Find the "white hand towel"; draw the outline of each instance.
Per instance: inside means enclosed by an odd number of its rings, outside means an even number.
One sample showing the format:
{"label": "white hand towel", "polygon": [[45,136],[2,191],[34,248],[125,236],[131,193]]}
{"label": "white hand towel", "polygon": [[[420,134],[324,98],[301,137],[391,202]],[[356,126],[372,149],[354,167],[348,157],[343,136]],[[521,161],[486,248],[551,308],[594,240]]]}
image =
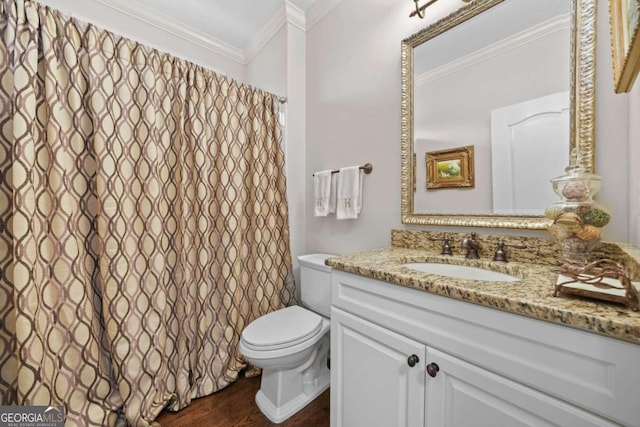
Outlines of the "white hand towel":
{"label": "white hand towel", "polygon": [[331,185],[329,203],[329,213],[336,213],[337,197],[337,189],[338,175],[340,175],[336,173],[332,173],[331,176]]}
{"label": "white hand towel", "polygon": [[338,176],[337,205],[336,213],[337,219],[356,219],[361,211],[362,203],[362,172],[358,166],[341,168]]}
{"label": "white hand towel", "polygon": [[331,170],[325,170],[314,173],[314,216],[327,216],[329,212],[329,205],[331,186]]}

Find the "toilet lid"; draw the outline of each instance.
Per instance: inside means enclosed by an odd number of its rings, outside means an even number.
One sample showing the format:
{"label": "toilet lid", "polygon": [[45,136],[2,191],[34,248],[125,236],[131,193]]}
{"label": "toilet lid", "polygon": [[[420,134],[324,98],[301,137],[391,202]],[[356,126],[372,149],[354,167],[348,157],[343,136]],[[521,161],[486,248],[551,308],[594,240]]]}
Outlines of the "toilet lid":
{"label": "toilet lid", "polygon": [[275,311],[261,317],[250,323],[244,330],[242,334],[243,341],[248,344],[255,347],[260,347],[274,349],[291,346],[304,341],[315,335],[321,330],[322,324],[322,317],[308,310],[298,306],[293,306]]}

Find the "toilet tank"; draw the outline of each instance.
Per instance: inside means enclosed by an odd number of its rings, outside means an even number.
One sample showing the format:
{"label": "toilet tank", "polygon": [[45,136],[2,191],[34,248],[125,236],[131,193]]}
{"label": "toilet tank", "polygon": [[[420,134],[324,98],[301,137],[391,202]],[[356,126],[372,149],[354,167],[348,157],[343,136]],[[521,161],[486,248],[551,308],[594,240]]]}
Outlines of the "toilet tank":
{"label": "toilet tank", "polygon": [[301,279],[301,299],[302,305],[315,312],[325,317],[330,318],[331,294],[331,274],[332,268],[323,263],[328,258],[334,257],[337,255],[325,254],[319,253],[299,256],[298,259],[300,265]]}

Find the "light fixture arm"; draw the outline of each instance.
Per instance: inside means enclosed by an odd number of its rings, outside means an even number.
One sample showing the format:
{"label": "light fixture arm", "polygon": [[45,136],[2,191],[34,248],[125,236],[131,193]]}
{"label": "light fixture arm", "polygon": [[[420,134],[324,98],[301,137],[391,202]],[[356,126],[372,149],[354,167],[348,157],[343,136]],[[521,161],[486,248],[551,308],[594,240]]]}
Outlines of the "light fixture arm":
{"label": "light fixture arm", "polygon": [[[425,15],[424,10],[428,7],[435,3],[435,2],[439,0],[429,0],[428,2],[421,6],[419,6],[419,1],[421,0],[413,0],[415,5],[415,10],[410,13],[409,17],[417,16],[422,19],[426,16]],[[462,0],[463,2],[468,3],[472,1],[473,0]]]}
{"label": "light fixture arm", "polygon": [[414,0],[415,7],[415,11],[413,11],[408,17],[412,17],[417,15],[420,19],[423,19],[425,15],[424,10],[431,5],[437,1],[438,0],[431,0],[422,6],[419,6],[419,1],[421,0]]}
{"label": "light fixture arm", "polygon": [[425,18],[423,17],[425,16],[423,11],[426,6],[426,5],[421,8],[419,6],[419,0],[414,0],[415,7],[415,11],[414,11],[408,16],[411,17],[416,16],[416,15],[421,19]]}

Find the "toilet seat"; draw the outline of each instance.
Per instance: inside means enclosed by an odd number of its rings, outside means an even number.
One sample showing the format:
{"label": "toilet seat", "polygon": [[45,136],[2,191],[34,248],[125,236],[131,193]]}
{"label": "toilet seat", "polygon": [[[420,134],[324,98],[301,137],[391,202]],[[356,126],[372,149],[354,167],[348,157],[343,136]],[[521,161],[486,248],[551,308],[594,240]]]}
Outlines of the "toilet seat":
{"label": "toilet seat", "polygon": [[242,339],[243,343],[247,348],[258,351],[262,351],[275,350],[293,346],[308,340],[320,333],[322,326],[322,317],[310,311],[299,306],[292,306],[272,312],[253,321],[245,328],[242,334]]}

